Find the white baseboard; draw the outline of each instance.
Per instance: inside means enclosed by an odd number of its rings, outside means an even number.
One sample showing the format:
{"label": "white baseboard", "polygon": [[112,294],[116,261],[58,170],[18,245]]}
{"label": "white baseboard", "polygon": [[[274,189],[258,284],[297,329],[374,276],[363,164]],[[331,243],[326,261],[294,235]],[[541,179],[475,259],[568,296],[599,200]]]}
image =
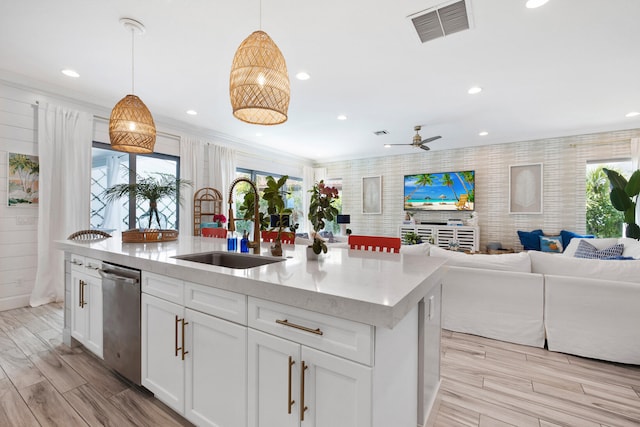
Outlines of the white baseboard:
{"label": "white baseboard", "polygon": [[21,295],[15,296],[10,297],[0,298],[0,311],[12,310],[13,309],[25,307],[29,306],[30,294],[25,295]]}

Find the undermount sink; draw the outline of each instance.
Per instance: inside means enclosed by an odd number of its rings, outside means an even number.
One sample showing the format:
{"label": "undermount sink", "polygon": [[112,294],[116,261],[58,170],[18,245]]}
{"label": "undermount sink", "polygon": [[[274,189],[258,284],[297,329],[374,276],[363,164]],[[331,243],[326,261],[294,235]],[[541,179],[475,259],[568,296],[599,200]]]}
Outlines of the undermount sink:
{"label": "undermount sink", "polygon": [[220,251],[173,256],[173,258],[189,261],[212,265],[236,269],[246,269],[279,262],[284,261],[284,259],[274,258],[255,255],[232,253]]}

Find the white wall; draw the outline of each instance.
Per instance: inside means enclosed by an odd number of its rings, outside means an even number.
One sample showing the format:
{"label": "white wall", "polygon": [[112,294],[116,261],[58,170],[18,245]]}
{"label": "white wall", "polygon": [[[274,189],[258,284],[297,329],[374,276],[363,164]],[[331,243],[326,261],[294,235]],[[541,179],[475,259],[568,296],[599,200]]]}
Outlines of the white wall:
{"label": "white wall", "polygon": [[8,152],[37,155],[36,135],[37,131],[35,99],[20,91],[3,87],[0,93],[0,311],[11,308],[27,305],[35,279],[37,247],[37,229],[38,213],[37,206],[21,207],[8,207],[7,183],[8,169]]}
{"label": "white wall", "polygon": [[[403,178],[405,174],[446,172],[460,170],[476,170],[476,208],[479,218],[481,249],[489,242],[501,242],[504,247],[522,249],[516,231],[542,228],[547,234],[556,233],[563,229],[579,232],[585,232],[585,184],[586,162],[593,160],[630,158],[630,139],[640,137],[640,129],[532,141],[519,142],[461,149],[425,152],[417,151],[411,154],[329,163],[320,165],[327,168],[327,178],[343,178],[343,212],[351,215],[350,227],[355,234],[398,236],[398,226],[404,217],[403,206]],[[543,214],[508,214],[509,165],[529,163],[544,163],[544,187]],[[374,176],[381,175],[383,188],[382,201],[383,207],[381,215],[362,215],[361,192],[361,180],[363,176]],[[424,221],[445,221],[449,218],[468,218],[470,213],[446,212],[417,213],[415,218]]]}

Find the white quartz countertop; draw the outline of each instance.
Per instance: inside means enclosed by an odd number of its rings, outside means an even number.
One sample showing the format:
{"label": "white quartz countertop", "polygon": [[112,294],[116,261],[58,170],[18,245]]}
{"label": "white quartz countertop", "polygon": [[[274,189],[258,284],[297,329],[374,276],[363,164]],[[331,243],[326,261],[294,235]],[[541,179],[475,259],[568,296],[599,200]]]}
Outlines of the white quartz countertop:
{"label": "white quartz countertop", "polygon": [[[392,328],[435,286],[440,286],[445,259],[419,255],[379,253],[332,247],[316,261],[306,261],[306,247],[301,245],[283,245],[283,255],[284,261],[247,269],[235,269],[176,259],[173,256],[214,251],[226,251],[226,239],[181,236],[176,241],[152,243],[123,243],[118,232],[114,237],[96,242],[57,241],[58,248],[67,252],[135,268],[142,270],[319,312],[380,327]],[[261,256],[270,256],[269,244],[262,243]]]}

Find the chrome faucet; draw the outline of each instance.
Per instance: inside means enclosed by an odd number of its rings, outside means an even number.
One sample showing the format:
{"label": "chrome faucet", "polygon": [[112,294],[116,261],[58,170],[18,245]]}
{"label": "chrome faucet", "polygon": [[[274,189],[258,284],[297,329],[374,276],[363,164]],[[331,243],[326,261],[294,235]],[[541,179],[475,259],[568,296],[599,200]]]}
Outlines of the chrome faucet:
{"label": "chrome faucet", "polygon": [[233,216],[233,190],[236,184],[240,182],[247,182],[251,187],[254,193],[254,215],[253,219],[254,223],[254,236],[253,241],[248,243],[248,247],[253,249],[253,254],[260,254],[260,228],[259,205],[259,196],[257,187],[252,181],[244,177],[237,178],[231,183],[229,191],[229,198],[228,202],[229,206],[229,225],[228,229],[232,232],[236,230],[235,225],[235,220]]}

